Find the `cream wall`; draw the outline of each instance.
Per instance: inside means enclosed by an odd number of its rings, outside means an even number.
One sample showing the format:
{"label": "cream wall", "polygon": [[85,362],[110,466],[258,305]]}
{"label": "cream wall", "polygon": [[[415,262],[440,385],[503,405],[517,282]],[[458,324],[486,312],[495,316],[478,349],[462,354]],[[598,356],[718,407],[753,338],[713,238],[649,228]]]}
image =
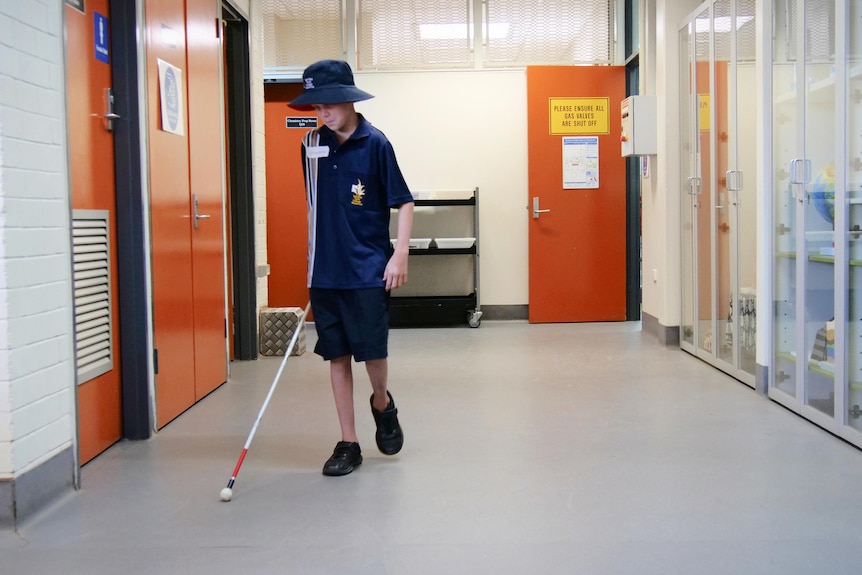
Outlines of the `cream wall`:
{"label": "cream wall", "polygon": [[[252,106],[251,115],[253,130],[252,140],[253,152],[253,170],[256,252],[256,261],[259,267],[267,262],[266,225],[266,175],[265,152],[265,119],[263,73],[263,19],[261,15],[261,2],[250,2],[246,0],[244,4],[251,4],[249,22],[251,46],[250,61],[251,83],[251,100]],[[264,307],[268,305],[268,278],[266,273],[259,273],[257,285],[257,307]]]}
{"label": "cream wall", "polygon": [[[679,326],[681,319],[681,301],[680,200],[679,97],[679,52],[678,29],[679,23],[701,3],[697,0],[647,0],[642,4],[649,21],[646,26],[654,25],[656,41],[654,54],[648,51],[641,57],[645,61],[646,81],[642,85],[655,88],[657,98],[658,136],[658,155],[650,157],[650,177],[642,182],[642,266],[643,274],[642,311],[657,319],[662,326],[670,327]],[[653,280],[653,269],[658,279]]]}
{"label": "cream wall", "polygon": [[527,204],[526,79],[525,70],[510,71],[382,72],[356,73],[356,84],[374,95],[374,99],[357,104],[357,110],[392,140],[399,163],[410,187],[415,190],[447,190],[480,189],[480,253],[481,305],[525,305],[528,300]]}

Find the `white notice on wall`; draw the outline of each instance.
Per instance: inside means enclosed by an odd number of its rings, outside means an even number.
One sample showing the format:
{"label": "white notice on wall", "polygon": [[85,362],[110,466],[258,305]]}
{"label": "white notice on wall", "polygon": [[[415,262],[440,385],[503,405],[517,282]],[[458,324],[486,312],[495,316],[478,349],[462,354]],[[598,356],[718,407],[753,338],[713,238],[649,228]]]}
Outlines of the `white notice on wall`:
{"label": "white notice on wall", "polygon": [[584,137],[562,137],[563,166],[563,189],[599,188],[598,136],[586,136]]}
{"label": "white notice on wall", "polygon": [[183,99],[182,70],[158,58],[160,100],[161,108],[161,124],[162,130],[179,135],[184,135],[184,125],[185,121]]}

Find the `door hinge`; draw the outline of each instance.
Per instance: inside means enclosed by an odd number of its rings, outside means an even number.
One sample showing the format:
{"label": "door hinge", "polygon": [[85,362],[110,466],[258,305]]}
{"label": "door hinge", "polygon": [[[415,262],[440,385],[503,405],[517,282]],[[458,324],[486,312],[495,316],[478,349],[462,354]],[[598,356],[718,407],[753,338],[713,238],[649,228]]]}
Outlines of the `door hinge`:
{"label": "door hinge", "polygon": [[153,351],[154,371],[154,375],[158,375],[159,371],[158,354],[158,349],[154,347]]}

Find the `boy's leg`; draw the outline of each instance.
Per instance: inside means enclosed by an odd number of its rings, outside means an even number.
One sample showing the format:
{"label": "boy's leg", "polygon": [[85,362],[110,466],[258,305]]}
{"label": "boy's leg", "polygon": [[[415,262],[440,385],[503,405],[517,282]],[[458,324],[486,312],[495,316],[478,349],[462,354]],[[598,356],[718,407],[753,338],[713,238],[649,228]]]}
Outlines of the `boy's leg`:
{"label": "boy's leg", "polygon": [[388,363],[386,358],[371,360],[365,361],[367,371],[373,390],[372,406],[379,411],[384,411],[388,405],[389,401],[387,393],[388,369]]}
{"label": "boy's leg", "polygon": [[386,358],[373,360],[366,360],[366,367],[374,392],[370,399],[372,412],[377,429],[375,437],[379,450],[386,455],[393,455],[399,452],[403,445],[403,433],[397,416],[398,412],[393,399],[387,388],[388,363]]}
{"label": "boy's leg", "polygon": [[352,358],[349,354],[330,360],[331,383],[343,439],[337,443],[332,455],[325,463],[323,469],[323,474],[329,476],[341,476],[351,473],[362,461],[361,450],[356,438],[353,402],[353,384],[351,363]]}
{"label": "boy's leg", "polygon": [[352,358],[349,354],[330,361],[330,371],[332,388],[343,441],[350,442],[358,442],[355,426],[352,367],[351,363]]}

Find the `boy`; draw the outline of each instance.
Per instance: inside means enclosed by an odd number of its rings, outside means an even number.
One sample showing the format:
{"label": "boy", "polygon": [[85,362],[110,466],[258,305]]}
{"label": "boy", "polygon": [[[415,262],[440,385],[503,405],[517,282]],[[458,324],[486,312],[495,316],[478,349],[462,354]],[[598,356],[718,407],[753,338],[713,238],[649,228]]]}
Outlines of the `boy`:
{"label": "boy", "polygon": [[[324,475],[339,476],[351,473],[362,461],[354,419],[352,359],[364,363],[373,389],[370,404],[377,429],[375,437],[380,452],[389,455],[397,454],[404,443],[394,401],[387,388],[388,362],[389,292],[407,282],[407,262],[413,217],[413,199],[396,161],[394,150],[386,137],[354,110],[354,103],[374,97],[355,86],[352,71],[346,61],[324,60],[308,66],[303,74],[303,93],[288,104],[295,109],[316,112],[323,126],[309,131],[303,139],[302,156],[308,206],[309,247],[308,264],[308,282],[311,304],[318,336],[315,352],[330,362],[330,376],[342,437],[322,469]],[[398,208],[397,243],[393,252],[389,237],[390,208]]]}

